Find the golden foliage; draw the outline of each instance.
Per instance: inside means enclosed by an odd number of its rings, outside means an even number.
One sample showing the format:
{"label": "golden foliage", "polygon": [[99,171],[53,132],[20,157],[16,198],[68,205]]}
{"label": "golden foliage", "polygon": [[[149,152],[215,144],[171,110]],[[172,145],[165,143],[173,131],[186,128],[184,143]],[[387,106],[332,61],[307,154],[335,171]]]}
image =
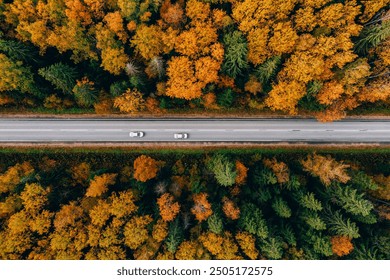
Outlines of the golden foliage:
{"label": "golden foliage", "polygon": [[162,218],[162,220],[166,222],[173,221],[179,212],[180,210],[180,206],[178,202],[174,202],[174,200],[173,196],[168,193],[166,193],[157,199],[157,204],[159,207],[160,214]]}
{"label": "golden foliage", "polygon": [[276,158],[272,158],[274,159],[264,159],[263,162],[265,166],[272,170],[276,177],[279,184],[287,183],[289,181],[290,177],[290,172],[288,167],[286,163],[277,161]]}
{"label": "golden foliage", "polygon": [[55,218],[53,224],[57,231],[69,226],[71,227],[75,227],[76,225],[76,221],[82,219],[84,215],[84,213],[83,209],[79,206],[77,206],[75,202],[71,202],[71,203],[67,205],[63,205],[60,210],[56,213]]}
{"label": "golden foliage", "polygon": [[138,208],[139,207],[135,205],[135,202],[137,198],[134,193],[131,189],[124,191],[118,193],[118,194],[114,193],[110,196],[111,204],[110,213],[116,217],[120,219],[133,214]]}
{"label": "golden foliage", "polygon": [[184,19],[184,12],[182,7],[178,1],[174,4],[172,4],[170,0],[165,0],[162,4],[161,8],[160,9],[160,15],[162,20],[167,24],[173,27],[178,27],[183,23]]}
{"label": "golden foliage", "polygon": [[125,245],[132,249],[136,249],[144,243],[148,238],[148,231],[146,227],[149,224],[153,221],[152,217],[148,215],[144,216],[140,216],[132,217],[126,224],[124,230],[124,237],[125,237],[124,241]]}
{"label": "golden foliage", "polygon": [[295,44],[298,39],[298,36],[296,32],[293,28],[291,22],[282,22],[276,23],[273,27],[273,36],[269,40],[268,46],[274,55],[279,55],[287,53],[291,53],[294,49]]}
{"label": "golden foliage", "polygon": [[172,97],[188,99],[188,100],[200,97],[202,94],[202,84],[198,83],[195,77],[195,71],[193,63],[187,57],[181,56],[183,57],[175,57],[171,59],[168,63],[167,72],[169,79],[167,83],[166,95]]}
{"label": "golden foliage", "polygon": [[136,180],[143,182],[145,182],[156,177],[162,163],[153,159],[154,158],[152,158],[148,156],[142,155],[138,157],[137,157],[134,162],[134,175],[133,175]]}
{"label": "golden foliage", "polygon": [[239,161],[236,161],[235,166],[236,164],[237,175],[235,179],[236,184],[241,185],[242,185],[246,182],[248,169],[244,164]]}
{"label": "golden foliage", "polygon": [[254,75],[250,75],[250,77],[248,81],[245,85],[245,91],[249,92],[254,95],[261,92],[262,90],[262,85]]}
{"label": "golden foliage", "polygon": [[161,219],[159,219],[155,225],[153,227],[152,235],[154,239],[158,242],[161,242],[167,237],[168,233],[168,223],[164,221]]}
{"label": "golden foliage", "polygon": [[107,202],[104,200],[99,200],[97,204],[89,211],[89,217],[90,215],[92,225],[99,227],[103,227],[111,216],[111,205]]}
{"label": "golden foliage", "polygon": [[230,233],[228,232],[224,232],[224,235],[218,235],[212,232],[207,232],[202,234],[199,238],[199,240],[208,251],[219,260],[231,260],[238,259],[237,252],[238,254],[238,247],[234,241]]}
{"label": "golden foliage", "polygon": [[30,175],[34,172],[34,168],[32,166],[29,162],[26,161],[22,163],[17,163],[17,164],[8,168],[6,172],[0,175],[0,193],[4,193],[8,192],[13,191],[17,184],[19,184],[22,178]]}
{"label": "golden foliage", "polygon": [[329,156],[323,156],[315,154],[308,156],[306,160],[301,160],[300,162],[302,165],[304,170],[309,172],[315,176],[319,177],[321,181],[325,186],[329,186],[332,181],[337,181],[342,183],[346,183],[351,179],[348,174],[346,169],[350,167],[350,165],[345,164],[342,162],[338,162]]}
{"label": "golden foliage", "polygon": [[104,22],[106,23],[108,28],[116,34],[124,44],[127,40],[127,34],[124,29],[123,22],[123,20],[119,12],[120,11],[114,11],[116,12],[107,13],[104,18]]}
{"label": "golden foliage", "polygon": [[237,220],[240,216],[240,210],[235,204],[233,201],[226,197],[223,197],[222,202],[223,204],[222,209],[227,218],[231,219],[232,220]]}
{"label": "golden foliage", "polygon": [[265,28],[258,28],[250,31],[247,36],[248,44],[248,55],[247,57],[249,62],[253,63],[254,65],[258,65],[262,63],[268,58],[271,56],[269,52],[267,44],[270,31],[268,27],[263,27]]}
{"label": "golden foliage", "polygon": [[120,112],[134,114],[139,112],[145,109],[145,102],[142,95],[137,89],[132,90],[127,88],[126,92],[119,96],[114,99],[114,106],[115,108],[119,108]]}
{"label": "golden foliage", "polygon": [[117,176],[117,174],[107,173],[108,174],[104,174],[96,176],[91,180],[88,188],[85,195],[88,197],[96,197],[101,195],[106,192],[107,192],[109,184],[110,185],[111,185],[115,184],[115,180]]}
{"label": "golden foliage", "polygon": [[178,248],[176,252],[175,257],[178,260],[194,260],[196,259],[197,251],[197,246],[196,242],[192,241],[183,241]]}
{"label": "golden foliage", "polygon": [[195,194],[193,195],[194,205],[191,209],[191,213],[195,215],[196,221],[197,219],[200,223],[201,222],[207,219],[213,212],[211,208],[211,204],[208,202],[207,197],[208,195],[205,193],[198,193],[200,194]]}
{"label": "golden foliage", "polygon": [[37,183],[31,183],[25,185],[24,189],[20,195],[21,200],[22,198],[24,209],[30,213],[36,213],[42,210],[43,207],[47,204],[48,200],[48,195],[50,192],[50,188],[45,188],[40,185]]}
{"label": "golden foliage", "polygon": [[203,105],[205,108],[212,109],[218,109],[219,107],[216,103],[216,97],[215,93],[210,92],[208,93],[203,95],[202,98]]}
{"label": "golden foliage", "polygon": [[140,54],[144,59],[149,60],[155,57],[160,55],[164,50],[164,45],[161,37],[162,31],[158,26],[154,25],[150,26],[143,24],[138,27],[134,36],[132,37],[131,42],[132,46],[135,48],[136,52]]}
{"label": "golden foliage", "polygon": [[259,253],[255,246],[255,237],[251,234],[247,232],[243,231],[245,232],[238,232],[235,237],[241,249],[251,260],[256,260],[259,254]]}
{"label": "golden foliage", "polygon": [[71,169],[72,179],[74,180],[75,184],[81,184],[85,183],[88,179],[90,174],[90,166],[88,163],[84,162],[81,163],[72,167]]}
{"label": "golden foliage", "polygon": [[354,247],[351,241],[351,239],[345,236],[333,236],[331,239],[332,249],[333,253],[340,257],[346,255],[350,254]]}
{"label": "golden foliage", "polygon": [[273,110],[280,110],[288,113],[293,115],[297,114],[297,105],[299,100],[305,95],[306,91],[304,84],[294,81],[290,82],[280,82],[272,88],[266,100],[265,99],[265,104]]}

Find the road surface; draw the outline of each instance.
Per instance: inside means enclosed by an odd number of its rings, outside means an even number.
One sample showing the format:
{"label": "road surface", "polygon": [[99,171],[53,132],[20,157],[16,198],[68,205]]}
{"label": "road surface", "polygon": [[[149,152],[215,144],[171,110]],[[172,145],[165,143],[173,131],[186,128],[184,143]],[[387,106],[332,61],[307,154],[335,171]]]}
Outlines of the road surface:
{"label": "road surface", "polygon": [[[161,141],[178,142],[192,141],[207,142],[215,141],[226,142],[312,142],[335,143],[343,142],[352,143],[390,143],[390,120],[380,120],[376,121],[366,120],[347,120],[330,123],[320,123],[311,119],[206,119],[178,120],[144,119],[140,120],[120,119],[0,119],[0,142],[139,142],[157,142]],[[173,134],[179,132],[185,132],[189,134],[189,138],[185,140],[175,140]],[[143,138],[129,138],[129,131],[142,131],[146,134]]]}

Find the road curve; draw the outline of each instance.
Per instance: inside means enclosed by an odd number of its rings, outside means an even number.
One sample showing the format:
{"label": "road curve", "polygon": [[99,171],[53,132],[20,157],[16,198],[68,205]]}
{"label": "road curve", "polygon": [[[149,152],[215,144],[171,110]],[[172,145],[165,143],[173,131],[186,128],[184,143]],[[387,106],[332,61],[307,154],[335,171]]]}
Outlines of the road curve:
{"label": "road curve", "polygon": [[[204,142],[305,142],[334,143],[346,142],[351,143],[390,143],[390,120],[347,120],[330,123],[321,123],[311,119],[172,119],[168,120],[154,119],[28,119],[0,119],[0,142],[124,142],[183,142],[187,141]],[[172,135],[178,132],[185,132],[189,134],[189,138],[185,140],[175,140]],[[129,138],[129,131],[143,131],[146,135],[142,138]]]}

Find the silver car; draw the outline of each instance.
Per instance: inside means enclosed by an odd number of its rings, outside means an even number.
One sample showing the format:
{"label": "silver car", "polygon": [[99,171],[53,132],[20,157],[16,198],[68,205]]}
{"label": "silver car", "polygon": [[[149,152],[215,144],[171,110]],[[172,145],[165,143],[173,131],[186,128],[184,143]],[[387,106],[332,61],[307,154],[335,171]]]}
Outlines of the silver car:
{"label": "silver car", "polygon": [[136,137],[144,137],[145,133],[141,131],[131,131],[129,134],[129,136],[133,138]]}
{"label": "silver car", "polygon": [[186,133],[175,133],[174,136],[175,139],[187,139],[189,135]]}

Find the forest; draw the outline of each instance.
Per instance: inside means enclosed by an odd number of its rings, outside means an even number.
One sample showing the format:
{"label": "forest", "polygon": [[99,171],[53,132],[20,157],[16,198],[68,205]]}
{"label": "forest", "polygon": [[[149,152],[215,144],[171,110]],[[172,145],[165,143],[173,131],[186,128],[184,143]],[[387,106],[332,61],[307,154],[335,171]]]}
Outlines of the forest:
{"label": "forest", "polygon": [[13,0],[0,0],[0,112],[83,112],[101,114],[149,114],[158,115],[177,112],[226,113],[228,109],[237,112],[255,112],[273,111],[286,115],[308,114],[322,121],[338,120],[356,108],[381,106],[388,109],[390,100],[390,0]]}
{"label": "forest", "polygon": [[390,259],[390,154],[387,150],[380,152],[320,151],[315,152],[297,151],[286,152],[251,150],[236,151],[225,149],[181,153],[163,150],[135,151],[130,150],[82,152],[74,150],[64,152],[47,149],[37,151],[3,150],[0,159],[0,259],[73,259],[77,260],[166,259],[238,259],[290,259],[294,260],[341,259]]}

